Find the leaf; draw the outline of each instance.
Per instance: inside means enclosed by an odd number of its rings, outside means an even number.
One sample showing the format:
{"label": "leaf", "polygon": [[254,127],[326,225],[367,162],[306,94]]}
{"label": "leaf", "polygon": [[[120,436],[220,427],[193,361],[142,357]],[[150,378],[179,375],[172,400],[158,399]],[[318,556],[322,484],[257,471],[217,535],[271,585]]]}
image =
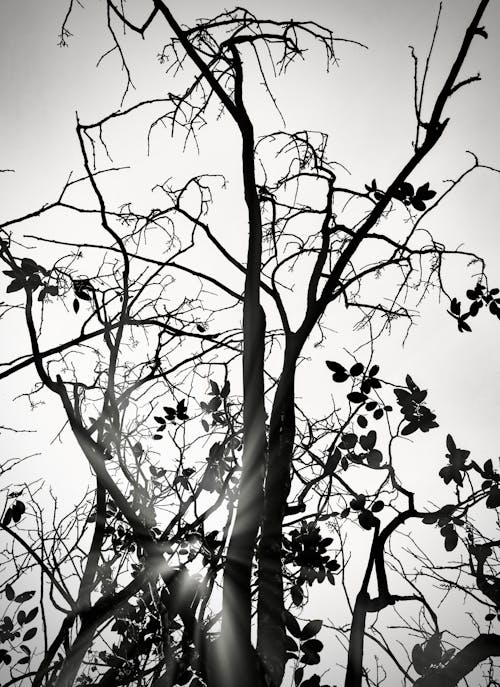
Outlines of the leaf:
{"label": "leaf", "polygon": [[461,305],[456,298],[452,298],[450,305],[450,310],[452,314],[456,315],[460,315],[461,307]]}
{"label": "leaf", "polygon": [[365,428],[367,427],[368,423],[368,422],[365,416],[361,415],[357,417],[357,422],[360,427],[364,429]]}
{"label": "leaf", "polygon": [[460,332],[471,332],[472,330],[470,326],[465,322],[465,318],[461,317],[458,322],[458,328]]}
{"label": "leaf", "polygon": [[359,436],[359,442],[364,451],[369,451],[374,448],[376,443],[377,435],[376,431],[372,430],[366,435]]}
{"label": "leaf", "polygon": [[305,640],[309,639],[313,637],[321,630],[322,624],[322,620],[311,620],[303,627],[300,636],[301,640]]}
{"label": "leaf", "polygon": [[290,652],[298,651],[298,645],[289,635],[285,635],[285,647],[287,651],[292,651]]}
{"label": "leaf", "polygon": [[423,211],[427,208],[425,204],[420,198],[414,197],[412,200],[412,204],[415,209],[419,211]]}
{"label": "leaf", "polygon": [[359,375],[363,373],[364,369],[364,365],[360,362],[356,362],[350,369],[350,375],[354,377]]}
{"label": "leaf", "polygon": [[301,606],[303,602],[304,596],[303,592],[300,586],[299,585],[295,585],[290,589],[292,601],[293,602],[295,606]]}
{"label": "leaf", "polygon": [[489,508],[496,508],[500,507],[500,487],[493,487],[490,491],[486,501],[486,506]]}
{"label": "leaf", "polygon": [[226,399],[230,392],[230,384],[229,380],[226,380],[220,392],[220,397]]}
{"label": "leaf", "polygon": [[30,258],[23,258],[21,262],[21,268],[24,273],[28,275],[38,271],[38,266],[36,262]]}
{"label": "leaf", "polygon": [[383,460],[383,456],[381,452],[377,449],[371,449],[366,456],[367,463],[369,467],[376,468],[381,464]]}
{"label": "leaf", "polygon": [[11,585],[10,584],[6,584],[4,591],[6,595],[8,601],[12,601],[15,597],[15,593]]}
{"label": "leaf", "polygon": [[79,300],[76,297],[73,301],[73,309],[75,313],[78,313],[80,306]]}
{"label": "leaf", "polygon": [[367,396],[363,393],[356,391],[354,391],[347,394],[347,399],[353,403],[358,404],[363,403],[367,398]]}
{"label": "leaf", "polygon": [[15,601],[18,603],[24,603],[24,602],[29,600],[35,595],[35,591],[28,591],[20,594],[15,597]]}
{"label": "leaf", "polygon": [[455,530],[452,530],[445,538],[445,549],[449,552],[453,551],[456,547],[458,543],[458,536]]}
{"label": "leaf", "polygon": [[346,372],[346,370],[344,366],[334,361],[326,361],[326,364],[329,369],[334,373],[339,372]]}
{"label": "leaf", "polygon": [[292,636],[299,639],[301,638],[301,631],[298,623],[295,617],[286,609],[284,613],[285,625]]}
{"label": "leaf", "polygon": [[359,514],[358,519],[359,523],[363,529],[368,530],[372,529],[378,522],[377,518],[368,510],[364,510]]}
{"label": "leaf", "polygon": [[7,287],[6,292],[9,293],[15,292],[20,290],[24,287],[25,283],[24,278],[23,280],[19,279],[14,279]]}
{"label": "leaf", "polygon": [[300,667],[295,670],[294,675],[294,681],[295,687],[298,687],[302,680],[304,672],[304,667]]}
{"label": "leaf", "polygon": [[12,519],[12,508],[8,507],[5,512],[4,517],[2,521],[3,526],[6,527],[9,525]]}
{"label": "leaf", "polygon": [[356,446],[357,440],[357,435],[353,433],[346,433],[342,435],[341,449],[342,448],[348,450],[352,449]]}
{"label": "leaf", "polygon": [[220,390],[218,385],[215,381],[211,380],[210,379],[211,393],[211,394],[215,396],[219,396],[220,394]]}
{"label": "leaf", "polygon": [[320,653],[323,648],[323,644],[320,640],[316,639],[310,639],[301,644],[301,650],[306,653]]}
{"label": "leaf", "polygon": [[319,654],[310,653],[307,654],[303,654],[300,660],[303,663],[307,665],[316,665],[320,663],[320,658]]}
{"label": "leaf", "polygon": [[416,671],[419,675],[424,675],[427,670],[428,666],[424,658],[424,655],[422,647],[420,644],[416,644],[412,650],[412,662],[414,667]]}
{"label": "leaf", "polygon": [[379,500],[377,500],[372,504],[371,509],[373,513],[376,513],[382,511],[385,505],[383,501]]}
{"label": "leaf", "polygon": [[37,633],[37,629],[36,627],[32,627],[26,632],[23,638],[23,641],[28,641],[34,637]]}
{"label": "leaf", "polygon": [[338,383],[344,382],[350,377],[344,366],[334,361],[326,361],[327,366],[333,373],[333,380]]}

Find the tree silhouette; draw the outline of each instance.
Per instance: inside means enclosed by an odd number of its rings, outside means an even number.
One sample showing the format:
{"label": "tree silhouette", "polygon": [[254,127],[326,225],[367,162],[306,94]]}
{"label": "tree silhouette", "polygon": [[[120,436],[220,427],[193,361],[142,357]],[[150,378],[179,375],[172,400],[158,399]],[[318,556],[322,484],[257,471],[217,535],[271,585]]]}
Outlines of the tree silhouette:
{"label": "tree silhouette", "polygon": [[[406,436],[419,437],[439,426],[415,369],[403,380],[391,380],[384,361],[378,363],[377,340],[398,319],[411,324],[422,296],[436,288],[462,335],[483,310],[500,319],[500,291],[489,284],[483,259],[464,248],[445,248],[425,227],[426,220],[466,178],[480,170],[496,172],[470,153],[471,164],[438,193],[432,180],[418,179],[420,167],[444,136],[451,118],[447,110],[456,93],[481,78],[462,76],[472,43],[488,37],[482,23],[489,0],[480,0],[439,88],[426,89],[439,18],[423,72],[414,52],[416,129],[411,153],[387,184],[375,178],[351,189],[343,166],[330,159],[327,135],[309,130],[256,133],[249,92],[255,79],[274,104],[273,77],[319,48],[332,66],[340,43],[363,48],[313,21],[263,19],[240,7],[185,26],[164,0],[145,3],[139,19],[122,4],[106,0],[106,27],[126,78],[120,109],[89,122],[77,115],[75,128],[83,170],[68,179],[57,199],[0,225],[6,296],[2,314],[26,333],[31,353],[3,363],[2,380],[34,368],[37,377],[26,396],[34,407],[42,397],[60,417],[69,462],[76,451],[87,460],[93,480],[79,504],[64,516],[41,482],[10,480],[21,465],[9,462],[2,523],[7,542],[2,554],[6,611],[0,630],[6,685],[137,685],[280,686],[292,674],[295,686],[320,687],[327,680],[309,666],[328,665],[323,642],[329,629],[347,687],[383,684],[384,676],[369,669],[365,644],[375,642],[401,683],[454,685],[486,660],[492,685],[500,643],[491,626],[500,617],[498,575],[500,476],[491,460],[480,461],[448,434],[434,481],[449,495],[432,508],[424,506],[400,460]],[[188,146],[203,146],[202,129],[221,121],[237,137],[241,200],[246,218],[226,216],[227,230],[221,227],[216,205],[226,191],[226,179],[210,171],[155,183],[155,204],[147,197],[116,204],[113,183],[125,167],[114,162],[111,131],[138,117],[147,122],[147,150],[154,149],[154,133],[163,125]],[[329,328],[346,314],[355,311],[370,352],[321,353],[323,382],[336,401],[319,413],[312,410],[295,380],[298,369],[311,351],[328,346]],[[172,93],[133,101],[132,48],[158,29],[171,36],[160,54]],[[465,596],[473,613],[486,611],[487,631],[470,638],[448,634],[435,609],[442,589]],[[29,222],[41,222],[56,212],[68,222],[84,219],[87,232],[63,236],[19,234]],[[309,618],[316,589],[329,587],[347,610],[346,621]],[[452,260],[477,270],[463,297],[448,286],[446,267]],[[348,541],[366,542],[371,537],[366,555],[349,560]],[[71,2],[59,33],[62,46],[70,40]],[[403,645],[391,636],[389,611],[397,616]],[[27,251],[25,238],[35,242],[36,252]],[[432,556],[445,556],[446,564],[434,564]],[[397,535],[406,543],[396,550]]]}

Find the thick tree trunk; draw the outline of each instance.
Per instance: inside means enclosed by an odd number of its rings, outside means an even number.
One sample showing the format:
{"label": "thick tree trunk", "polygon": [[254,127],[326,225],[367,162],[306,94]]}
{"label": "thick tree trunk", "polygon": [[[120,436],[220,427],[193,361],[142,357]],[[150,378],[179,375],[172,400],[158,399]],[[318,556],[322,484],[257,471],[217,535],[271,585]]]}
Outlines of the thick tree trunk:
{"label": "thick tree trunk", "polygon": [[289,348],[285,353],[285,357],[282,374],[277,388],[270,420],[268,461],[266,474],[264,504],[261,538],[258,555],[259,564],[258,575],[258,651],[272,685],[280,686],[283,676],[286,658],[284,615],[284,597],[282,567],[282,529],[285,510],[290,489],[291,469],[295,432],[294,384],[296,355]]}

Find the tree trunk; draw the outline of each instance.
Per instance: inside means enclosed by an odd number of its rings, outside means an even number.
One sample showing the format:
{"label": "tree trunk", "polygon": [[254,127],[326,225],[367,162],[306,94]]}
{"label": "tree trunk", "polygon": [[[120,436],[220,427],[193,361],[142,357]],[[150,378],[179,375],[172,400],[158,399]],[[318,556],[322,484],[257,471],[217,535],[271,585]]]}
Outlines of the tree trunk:
{"label": "tree trunk", "polygon": [[258,579],[258,651],[272,685],[279,686],[282,681],[286,659],[284,613],[284,596],[282,566],[282,528],[286,505],[290,489],[291,469],[295,432],[294,384],[296,355],[288,348],[285,354],[282,374],[277,388],[270,420],[269,441],[269,453],[265,485],[264,508],[261,537],[258,555],[259,564]]}
{"label": "tree trunk", "polygon": [[233,528],[228,547],[223,580],[223,600],[222,633],[216,649],[220,673],[217,677],[217,687],[233,686],[236,674],[239,684],[257,687],[260,673],[251,641],[251,616],[252,608],[251,589],[252,567],[262,510],[264,469],[266,448],[266,433],[264,395],[265,314],[260,304],[260,280],[262,245],[262,229],[260,207],[255,181],[253,129],[249,120],[240,126],[243,141],[242,158],[243,178],[249,223],[249,234],[243,315],[243,452],[239,499]]}
{"label": "tree trunk", "polygon": [[345,681],[345,687],[361,687],[362,683],[363,656],[364,648],[364,638],[368,596],[365,592],[361,591],[357,597],[354,608],[350,634],[348,654],[348,660]]}

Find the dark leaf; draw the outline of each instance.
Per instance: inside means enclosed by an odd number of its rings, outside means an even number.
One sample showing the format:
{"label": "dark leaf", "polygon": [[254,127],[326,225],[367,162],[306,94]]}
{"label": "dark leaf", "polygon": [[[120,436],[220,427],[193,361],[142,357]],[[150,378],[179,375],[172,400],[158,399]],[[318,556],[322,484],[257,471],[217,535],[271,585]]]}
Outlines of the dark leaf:
{"label": "dark leaf", "polygon": [[223,398],[227,398],[228,394],[229,396],[230,388],[230,382],[227,380],[226,380],[220,392],[220,396]]}
{"label": "dark leaf", "polygon": [[315,665],[319,664],[321,659],[319,654],[309,653],[305,654],[304,653],[300,659],[301,662],[307,665]]}
{"label": "dark leaf", "polygon": [[456,547],[458,543],[458,536],[455,530],[454,530],[448,534],[445,538],[445,549],[449,552],[453,551]]}
{"label": "dark leaf", "polygon": [[291,589],[291,594],[292,602],[293,602],[295,606],[299,606],[303,603],[304,597],[303,591],[299,585],[294,585]]}
{"label": "dark leaf", "polygon": [[365,530],[369,530],[373,528],[377,524],[378,520],[369,510],[364,510],[359,514],[358,519],[359,523]]}
{"label": "dark leaf", "polygon": [[365,428],[367,427],[368,423],[368,422],[365,416],[361,415],[360,414],[357,418],[357,422],[360,427],[364,429]]}
{"label": "dark leaf", "polygon": [[377,449],[371,449],[366,456],[367,463],[369,467],[376,468],[381,464],[383,460],[383,456],[381,452]]}
{"label": "dark leaf", "polygon": [[341,449],[342,448],[348,450],[353,449],[356,445],[357,441],[357,437],[356,434],[352,433],[346,433],[342,435]]}
{"label": "dark leaf", "polygon": [[14,600],[18,603],[24,603],[24,602],[29,600],[35,595],[35,591],[28,591],[17,595]]}
{"label": "dark leaf", "polygon": [[8,507],[5,512],[4,517],[2,522],[3,526],[7,527],[10,523],[12,519],[12,508]]}
{"label": "dark leaf", "polygon": [[6,292],[10,293],[15,292],[20,290],[24,287],[25,283],[25,281],[20,279],[14,279],[7,287]]}
{"label": "dark leaf", "polygon": [[366,435],[359,436],[359,442],[364,451],[369,451],[374,448],[376,443],[377,435],[376,431],[372,430]]}
{"label": "dark leaf", "polygon": [[363,393],[356,391],[354,391],[347,394],[347,399],[353,403],[358,404],[362,403],[366,400],[367,396]]}
{"label": "dark leaf", "polygon": [[300,667],[295,670],[294,675],[294,681],[295,687],[299,686],[302,680],[304,672],[304,667]]}
{"label": "dark leaf", "polygon": [[490,491],[486,501],[486,506],[489,508],[496,508],[500,507],[500,487],[493,487]]}
{"label": "dark leaf", "polygon": [[420,198],[414,197],[412,201],[412,204],[415,209],[419,211],[423,211],[427,208],[425,204]]}
{"label": "dark leaf", "polygon": [[450,308],[451,313],[458,316],[460,313],[461,309],[461,305],[456,298],[451,299]]}
{"label": "dark leaf", "polygon": [[220,394],[220,390],[218,385],[215,381],[211,380],[210,379],[211,393],[211,394],[215,396],[219,396]]}
{"label": "dark leaf", "polygon": [[427,670],[428,666],[425,660],[423,650],[421,645],[417,644],[412,648],[412,662],[414,667],[416,671],[419,675],[424,675]]}
{"label": "dark leaf", "polygon": [[15,598],[15,594],[14,590],[10,584],[6,584],[5,588],[4,589],[5,595],[6,593],[7,600],[11,601]]}
{"label": "dark leaf", "polygon": [[78,313],[80,306],[79,300],[76,297],[73,301],[73,309],[75,313]]}
{"label": "dark leaf", "polygon": [[350,369],[350,375],[353,376],[358,376],[363,373],[364,369],[364,365],[362,363],[358,362],[357,361]]}
{"label": "dark leaf", "polygon": [[23,638],[23,641],[28,641],[34,637],[37,633],[37,629],[36,627],[32,627],[26,632]]}
{"label": "dark leaf", "polygon": [[301,650],[305,653],[320,653],[323,648],[323,644],[320,640],[316,639],[310,639],[301,644]]}
{"label": "dark leaf", "polygon": [[322,620],[310,620],[302,629],[300,635],[300,639],[303,641],[309,639],[313,637],[321,630],[322,624]]}
{"label": "dark leaf", "polygon": [[376,513],[382,511],[385,505],[383,501],[379,500],[377,500],[372,504],[371,509],[373,513]]}
{"label": "dark leaf", "polygon": [[294,638],[301,639],[301,631],[297,621],[295,617],[287,610],[285,610],[285,624],[287,629]]}

